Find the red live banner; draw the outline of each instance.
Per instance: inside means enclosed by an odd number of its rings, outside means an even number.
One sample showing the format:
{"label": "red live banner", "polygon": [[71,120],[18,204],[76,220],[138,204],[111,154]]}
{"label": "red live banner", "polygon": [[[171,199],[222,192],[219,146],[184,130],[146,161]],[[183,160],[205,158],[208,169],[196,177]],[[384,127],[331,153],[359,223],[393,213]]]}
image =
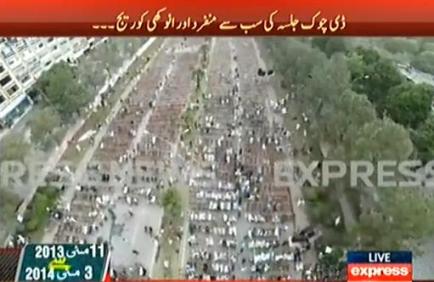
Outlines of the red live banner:
{"label": "red live banner", "polygon": [[130,0],[124,1],[110,0],[0,0],[0,36],[151,36],[171,35],[186,36],[225,35],[240,35],[247,36],[274,35],[286,36],[301,35],[331,36],[335,35],[370,36],[423,36],[434,35],[434,0],[414,0],[410,1],[398,0],[283,0],[210,0],[206,1],[192,0]]}

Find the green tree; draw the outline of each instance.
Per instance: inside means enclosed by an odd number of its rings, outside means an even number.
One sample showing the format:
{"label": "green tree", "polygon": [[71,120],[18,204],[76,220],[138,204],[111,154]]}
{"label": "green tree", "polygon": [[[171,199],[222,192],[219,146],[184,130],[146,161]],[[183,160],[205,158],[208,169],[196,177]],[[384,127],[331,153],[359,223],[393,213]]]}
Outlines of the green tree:
{"label": "green tree", "polygon": [[430,38],[420,38],[419,41],[420,47],[420,51],[434,51],[434,43],[432,39]]}
{"label": "green tree", "polygon": [[205,77],[205,73],[203,69],[201,68],[195,68],[192,73],[192,77],[195,83],[195,90],[196,92],[200,91],[202,82]]}
{"label": "green tree", "polygon": [[347,50],[345,39],[341,38],[321,37],[316,37],[312,39],[312,46],[318,48],[322,51],[329,57],[336,53],[342,52],[346,52]]}
{"label": "green tree", "polygon": [[[279,41],[272,39],[266,43],[277,70],[282,76],[284,87],[294,84],[300,98],[297,105],[301,110],[309,113],[311,123],[308,138],[312,144],[320,145],[323,158],[348,161],[353,160],[364,160],[374,162],[384,160],[394,160],[399,161],[408,159],[413,151],[413,144],[407,129],[386,116],[378,118],[376,111],[382,114],[388,95],[398,95],[402,92],[395,92],[404,80],[391,61],[384,59],[375,50],[364,48],[356,48],[342,64],[342,54],[334,54],[328,61],[319,50],[324,50],[328,40],[316,40],[316,49],[310,48],[303,42],[296,39]],[[364,187],[362,183],[355,189],[348,189],[348,179],[341,180],[336,179],[319,198],[309,201],[308,205],[314,205],[316,210],[309,209],[313,216],[322,224],[331,220],[339,213],[343,215],[345,223],[352,221],[346,217],[353,217],[353,224],[346,229],[351,233],[340,233],[346,235],[341,242],[355,242],[351,238],[356,238],[358,247],[381,249],[393,249],[407,246],[412,247],[415,240],[432,235],[432,227],[422,230],[434,213],[433,203],[424,199],[416,191],[402,188],[384,188]],[[424,130],[419,128],[427,148],[431,145],[428,141],[433,133],[434,119],[430,125],[427,120]],[[317,64],[306,63],[313,58],[304,58],[312,53],[317,53]],[[416,93],[425,99],[424,90],[410,88],[407,92]],[[324,191],[326,187],[321,187],[311,191]],[[377,183],[374,175],[371,180],[375,184]],[[419,200],[424,202],[418,206]],[[330,187],[334,193],[329,193]],[[333,235],[338,228],[330,227],[335,229]]]}
{"label": "green tree", "polygon": [[432,199],[423,196],[419,191],[412,188],[400,188],[392,187],[379,190],[381,204],[375,209],[365,213],[361,217],[358,225],[351,231],[357,243],[357,248],[366,249],[386,250],[397,249],[407,249],[418,250],[418,242],[433,235],[433,231],[432,219],[434,215],[434,203]]}
{"label": "green tree", "polygon": [[293,39],[288,39],[284,40],[280,39],[271,39],[267,44],[272,57],[274,58],[274,65],[276,69],[283,77],[283,86],[287,88],[292,84],[296,84],[301,85],[308,84],[309,76],[312,70],[315,66],[320,65],[326,61],[326,57],[324,53],[317,49],[313,49],[308,43]]}
{"label": "green tree", "polygon": [[181,214],[182,208],[182,201],[180,193],[174,188],[171,188],[164,192],[162,199],[162,205],[164,209],[166,214],[170,216],[172,218],[179,218]]}
{"label": "green tree", "polygon": [[[333,107],[334,111],[329,111],[328,115],[323,117],[319,127],[312,130],[323,134],[320,139],[323,155],[326,159],[339,160],[347,162],[353,160],[363,160],[375,162],[381,160],[404,160],[409,157],[413,149],[408,132],[404,127],[395,123],[389,119],[377,119],[374,107],[368,100],[366,96],[359,95],[351,91],[347,91],[338,99]],[[369,187],[360,186],[360,195],[352,197],[353,202],[351,202],[347,195],[350,191],[347,188],[350,182],[349,174],[347,177],[333,181],[331,185],[335,192],[334,194],[338,197],[345,223],[350,228],[356,221],[357,215],[353,211],[358,209],[363,205],[367,208],[372,205],[375,205],[377,197],[376,191]]]}
{"label": "green tree", "polygon": [[86,89],[83,85],[79,83],[73,68],[64,62],[62,62],[55,65],[49,70],[41,75],[36,84],[36,88],[43,94],[46,101],[49,104],[58,112],[64,121],[69,121],[75,113],[77,113],[90,102],[91,98]]}
{"label": "green tree", "polygon": [[31,150],[31,146],[25,139],[22,135],[15,133],[10,133],[3,138],[0,144],[0,157],[2,160],[19,161],[23,161],[28,154],[29,154]]}
{"label": "green tree", "polygon": [[204,44],[200,46],[201,63],[201,68],[206,68],[207,64],[208,64],[209,52],[209,44]]}
{"label": "green tree", "polygon": [[307,108],[312,108],[311,112],[316,115],[321,113],[322,107],[328,104],[334,105],[341,94],[346,90],[350,88],[350,78],[348,68],[344,56],[340,54],[337,54],[330,59],[320,64],[314,66],[310,72],[310,77],[309,81],[302,91],[302,98],[310,104]]}
{"label": "green tree", "polygon": [[382,107],[390,89],[402,83],[404,79],[391,61],[380,56],[376,51],[370,49],[358,48],[349,58],[349,64],[351,73],[352,87],[355,92],[367,95],[370,101],[376,105],[378,112],[382,115]]}
{"label": "green tree", "polygon": [[383,45],[386,50],[394,54],[397,53],[404,53],[415,54],[419,51],[420,45],[415,39],[401,38],[386,38],[388,39],[383,39]]}
{"label": "green tree", "polygon": [[368,124],[376,120],[376,114],[373,106],[366,97],[357,94],[349,90],[338,100],[334,111],[327,121],[328,135],[332,142],[332,147],[333,157],[348,161],[352,159],[354,146],[357,141],[360,130]]}
{"label": "green tree", "polygon": [[412,130],[411,133],[412,140],[417,151],[417,158],[425,162],[429,161],[434,160],[434,116],[430,115],[420,127],[415,130]]}
{"label": "green tree", "polygon": [[413,151],[413,145],[411,141],[409,132],[403,126],[396,123],[387,117],[382,119],[378,119],[370,123],[365,124],[358,132],[355,143],[353,146],[353,152],[352,159],[377,161],[384,160],[392,160],[401,161],[409,158]]}
{"label": "green tree", "polygon": [[431,86],[422,84],[405,83],[391,89],[385,103],[384,108],[393,120],[405,126],[415,128],[417,127],[426,120],[431,111],[432,103],[433,89]]}
{"label": "green tree", "polygon": [[337,54],[324,64],[317,66],[313,69],[310,82],[305,88],[302,93],[303,100],[306,101],[306,111],[312,119],[312,124],[310,132],[310,143],[314,146],[320,146],[321,151],[324,156],[330,148],[338,148],[338,146],[343,140],[344,136],[352,136],[347,132],[350,127],[357,130],[357,123],[368,122],[375,117],[375,112],[371,104],[366,97],[358,95],[349,90],[350,86],[350,78],[345,59],[342,54]]}
{"label": "green tree", "polygon": [[393,161],[400,162],[408,159],[413,151],[413,145],[411,141],[409,133],[403,126],[396,123],[388,118],[379,119],[367,124],[359,131],[352,148],[352,154],[351,159],[369,161],[374,165],[374,174],[369,178],[374,186],[359,185],[360,199],[359,205],[363,213],[382,204],[379,201],[378,189],[374,188],[378,185],[377,171],[379,161]]}
{"label": "green tree", "polygon": [[56,206],[59,193],[58,189],[56,187],[48,186],[42,186],[37,188],[38,189],[31,202],[27,207],[27,209],[24,215],[25,232],[30,235],[29,233],[36,233],[36,235],[40,235],[38,231],[43,230],[48,219],[49,219],[50,211]]}
{"label": "green tree", "polygon": [[40,145],[46,145],[47,139],[51,134],[53,130],[61,125],[61,119],[58,113],[51,108],[47,107],[37,112],[34,118],[30,121],[31,137],[33,142]]}
{"label": "green tree", "polygon": [[434,74],[434,52],[432,51],[425,51],[415,56],[411,63],[412,66],[421,71],[426,72],[432,74]]}
{"label": "green tree", "polygon": [[[358,140],[359,131],[369,123],[376,121],[375,109],[369,101],[366,96],[357,94],[348,89],[339,98],[327,117],[323,118],[322,125],[325,131],[321,139],[321,151],[326,159],[339,160],[347,162],[353,159],[355,145]],[[335,192],[344,220],[345,226],[350,227],[355,224],[357,216],[355,212],[360,202],[352,203],[348,197],[348,190],[350,178],[348,173],[345,178],[337,179],[330,184]]]}

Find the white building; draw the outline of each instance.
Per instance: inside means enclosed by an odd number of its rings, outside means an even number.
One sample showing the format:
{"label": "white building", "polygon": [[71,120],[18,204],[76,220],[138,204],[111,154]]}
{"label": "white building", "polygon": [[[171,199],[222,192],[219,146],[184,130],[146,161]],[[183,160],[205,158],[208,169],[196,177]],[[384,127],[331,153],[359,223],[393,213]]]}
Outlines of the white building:
{"label": "white building", "polygon": [[0,38],[0,128],[11,127],[31,108],[32,102],[27,95],[32,86],[40,75],[54,64],[62,60],[67,61],[72,63],[86,51],[94,46],[95,42],[95,38],[55,38],[52,37],[48,38]]}

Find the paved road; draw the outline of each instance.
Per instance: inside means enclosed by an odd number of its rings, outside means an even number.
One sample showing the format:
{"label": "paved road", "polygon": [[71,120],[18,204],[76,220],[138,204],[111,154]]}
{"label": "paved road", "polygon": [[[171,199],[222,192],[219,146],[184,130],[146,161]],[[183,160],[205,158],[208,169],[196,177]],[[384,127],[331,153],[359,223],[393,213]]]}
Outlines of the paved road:
{"label": "paved road", "polygon": [[[302,187],[296,185],[297,181],[294,179],[294,175],[292,175],[293,180],[290,180],[290,183],[294,183],[290,188],[290,192],[292,201],[292,205],[295,217],[294,222],[294,227],[296,231],[310,226],[310,222],[304,206],[298,204],[299,199],[303,199]],[[281,126],[284,124],[283,117],[279,114],[274,114],[271,109],[270,100],[276,101],[279,99],[276,95],[275,89],[269,83],[267,87],[267,92],[269,99],[266,99],[266,107],[268,112],[268,116],[270,120],[274,120],[274,122]],[[306,266],[310,266],[315,264],[317,260],[316,252],[312,249],[305,253],[303,260]],[[261,56],[257,43],[254,39],[252,39],[253,43],[254,49],[255,54],[260,66],[264,69],[268,69],[264,61]],[[290,157],[287,153],[286,156],[289,160]],[[291,151],[291,145],[290,148]]]}
{"label": "paved road", "polygon": [[[204,115],[211,115],[223,128],[227,124],[234,124],[236,133],[224,141],[229,141],[231,150],[237,152],[242,146],[241,141],[247,132],[243,132],[243,127],[237,124],[241,119],[242,106],[247,105],[252,101],[259,104],[264,103],[266,110],[266,122],[271,130],[276,122],[279,126],[283,124],[283,117],[272,112],[270,101],[277,100],[274,88],[265,81],[259,82],[267,85],[255,85],[256,71],[258,66],[266,69],[265,64],[261,57],[258,47],[253,39],[246,39],[242,40],[229,38],[219,39],[216,40],[217,49],[225,50],[219,53],[212,52],[211,61],[213,62],[217,59],[212,56],[218,56],[219,63],[216,68],[209,74],[212,80],[210,92],[216,97],[226,97],[228,88],[232,92],[232,87],[237,86],[240,100],[237,98],[232,99],[232,104],[226,106],[226,108],[219,105],[211,105],[209,111]],[[291,201],[294,209],[295,217],[295,228],[301,229],[309,225],[309,221],[303,206],[298,206],[297,203],[302,196],[301,187],[291,187]],[[239,234],[246,234],[250,224],[242,218],[240,224],[237,224],[237,230]],[[304,261],[310,264],[314,262],[315,256],[314,252],[310,252],[305,255]],[[235,273],[241,277],[249,274],[240,268],[242,262],[238,262]],[[301,278],[300,273],[291,273],[293,279]],[[244,243],[244,239],[240,237],[237,242],[240,246]],[[226,78],[226,84],[224,88],[222,80]],[[221,134],[223,135],[226,132],[223,130]],[[236,109],[240,106],[240,112]],[[203,211],[196,207],[197,211]],[[210,251],[216,250],[210,247]],[[213,180],[218,181],[221,179],[214,179]],[[208,145],[213,147],[212,143]],[[240,136],[236,135],[240,132]]]}
{"label": "paved road", "polygon": [[[211,54],[215,45],[221,41],[229,45],[231,51],[227,56],[231,58],[231,64],[224,66],[231,70],[233,76],[236,68],[241,67],[245,69],[249,66],[248,62],[254,60],[252,64],[256,69],[257,65],[267,69],[255,41],[252,39],[241,40],[235,39],[213,39],[211,46]],[[95,139],[94,145],[86,151],[75,172],[72,185],[67,190],[62,198],[62,202],[65,206],[72,201],[75,191],[75,187],[83,177],[89,162],[90,162],[99,146],[100,142],[107,133],[110,124],[114,119],[122,107],[122,103],[119,100],[112,109],[106,122],[94,137]],[[170,148],[173,154],[172,165],[161,177],[162,179],[167,174],[171,176],[175,176],[183,182],[188,180],[202,170],[200,164],[193,159],[192,161],[187,161],[179,154],[177,141],[180,138],[175,138],[176,141],[167,140],[157,135],[157,137],[171,144]],[[166,86],[166,79],[175,67],[168,64],[166,75],[156,93],[156,104],[175,103],[179,102],[172,97],[184,97],[190,90],[171,85]],[[295,214],[295,227],[300,230],[310,224],[303,206],[297,206],[297,200],[302,197],[301,187],[291,187],[291,199]],[[267,113],[267,117],[271,128],[274,123],[283,124],[283,118],[271,110],[270,100],[278,100],[274,90],[269,84],[266,88],[266,97],[255,97],[264,101]],[[148,134],[148,127],[155,111],[151,110],[141,117],[136,136],[130,140],[128,148],[131,151],[142,139],[143,135]],[[249,70],[250,75],[246,78],[242,76],[232,82],[236,84],[241,84],[240,88],[242,93],[249,94],[251,91],[257,94],[253,80],[254,74],[257,70]],[[179,261],[182,267],[185,263],[186,255],[186,237],[185,233],[181,242]],[[138,81],[136,77],[127,87],[121,96],[123,100],[129,96]],[[54,232],[47,232],[44,241],[47,242],[53,241]],[[240,146],[240,140],[236,136],[233,144],[236,151]],[[244,61],[235,63],[233,57],[238,56],[243,57]],[[184,162],[183,170],[178,170],[179,162]],[[241,115],[234,110],[235,121]],[[181,76],[179,73],[180,69],[177,68],[174,75]],[[247,58],[246,53],[252,54],[254,52],[253,56]],[[187,80],[190,80],[190,73],[188,73]],[[238,104],[236,100],[234,105],[235,109]],[[184,52],[190,52],[195,50],[184,50]],[[184,232],[187,225],[184,221]],[[152,62],[146,66],[152,66]],[[152,273],[152,266],[149,271]],[[132,229],[132,232],[137,232]]]}
{"label": "paved road", "polygon": [[[298,231],[310,225],[304,206],[302,204],[301,206],[297,205],[297,201],[301,198],[303,198],[303,194],[299,185],[294,185],[289,189],[291,190],[292,204],[294,210],[295,216],[295,226]],[[271,123],[273,119],[277,124],[282,125],[283,123],[283,119],[281,115],[274,114],[271,109],[270,100],[276,101],[278,100],[275,91],[271,85],[267,85],[267,92],[269,99],[266,100],[266,107],[268,112],[268,116]],[[268,69],[264,61],[261,56],[257,43],[254,39],[252,39],[255,53],[257,59],[260,65],[264,69]],[[294,179],[291,183],[297,183]]]}

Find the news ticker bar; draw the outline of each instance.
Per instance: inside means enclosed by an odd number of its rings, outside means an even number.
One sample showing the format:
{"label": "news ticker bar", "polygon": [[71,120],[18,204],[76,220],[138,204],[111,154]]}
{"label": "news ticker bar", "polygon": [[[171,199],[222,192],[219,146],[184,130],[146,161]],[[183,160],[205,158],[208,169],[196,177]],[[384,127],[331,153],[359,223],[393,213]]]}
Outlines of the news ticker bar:
{"label": "news ticker bar", "polygon": [[[21,282],[36,281],[63,281],[67,282],[100,281],[106,282],[111,281],[110,272],[110,247],[106,244],[29,244],[21,249],[0,249],[0,281],[17,281]],[[413,281],[412,253],[407,251],[349,251],[347,255],[347,281],[393,281],[408,282]],[[123,280],[127,281],[141,281],[139,280]],[[156,282],[165,280],[152,280]]]}
{"label": "news ticker bar", "polygon": [[250,36],[279,35],[284,36],[303,35],[342,36],[346,35],[359,36],[425,36],[434,35],[434,1],[418,0],[407,1],[401,0],[378,0],[374,1],[354,0],[329,0],[325,1],[313,0],[228,0],[210,1],[188,0],[130,0],[126,1],[108,0],[80,0],[70,1],[48,0],[16,0],[12,1],[0,1],[0,36],[166,36],[170,35],[187,36],[226,35],[235,36]]}

